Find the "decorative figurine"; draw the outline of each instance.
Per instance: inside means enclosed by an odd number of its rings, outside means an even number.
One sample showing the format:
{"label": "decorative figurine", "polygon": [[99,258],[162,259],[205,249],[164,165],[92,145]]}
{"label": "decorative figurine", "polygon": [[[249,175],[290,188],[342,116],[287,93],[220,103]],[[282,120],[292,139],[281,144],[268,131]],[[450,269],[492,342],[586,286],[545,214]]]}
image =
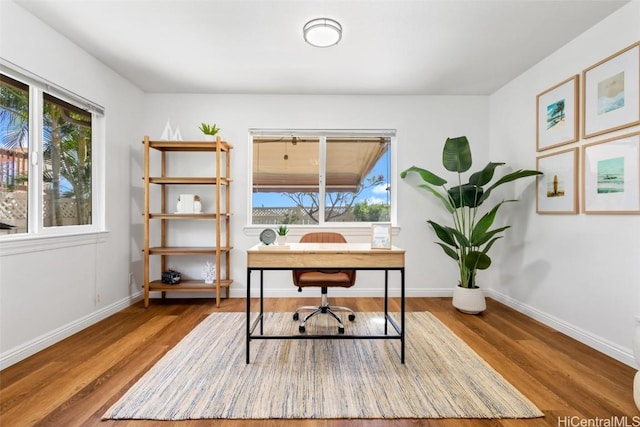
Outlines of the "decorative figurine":
{"label": "decorative figurine", "polygon": [[216,278],[216,268],[215,264],[211,263],[212,262],[207,261],[202,271],[202,275],[206,284],[213,284]]}

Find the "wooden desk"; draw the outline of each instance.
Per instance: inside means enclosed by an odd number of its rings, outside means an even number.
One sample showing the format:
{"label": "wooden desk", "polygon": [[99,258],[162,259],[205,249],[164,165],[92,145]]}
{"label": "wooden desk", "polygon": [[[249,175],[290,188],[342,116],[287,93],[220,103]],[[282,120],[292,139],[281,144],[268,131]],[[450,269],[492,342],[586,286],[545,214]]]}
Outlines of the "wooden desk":
{"label": "wooden desk", "polygon": [[[246,343],[246,364],[250,363],[250,343],[252,339],[399,339],[401,347],[401,363],[405,362],[405,309],[404,250],[396,247],[389,249],[371,249],[369,243],[292,243],[282,247],[264,247],[258,244],[247,251]],[[347,268],[359,270],[381,270],[385,272],[384,289],[384,313],[386,321],[383,335],[355,335],[351,334],[327,335],[310,335],[304,334],[285,336],[264,335],[263,323],[264,319],[264,270],[291,270],[321,268],[326,269]],[[399,271],[401,279],[401,299],[400,326],[388,313],[388,272],[391,270]],[[251,277],[254,270],[260,271],[260,311],[252,321],[251,304]],[[397,334],[389,334],[387,328],[390,323]],[[260,325],[260,334],[254,334],[255,328]]]}

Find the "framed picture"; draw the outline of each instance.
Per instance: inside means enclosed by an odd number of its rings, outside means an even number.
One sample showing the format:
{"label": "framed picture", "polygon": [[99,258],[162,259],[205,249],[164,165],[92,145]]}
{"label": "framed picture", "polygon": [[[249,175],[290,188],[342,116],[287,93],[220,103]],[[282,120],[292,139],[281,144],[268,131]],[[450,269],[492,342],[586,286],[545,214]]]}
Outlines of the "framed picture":
{"label": "framed picture", "polygon": [[371,227],[371,249],[391,249],[392,245],[392,223],[373,223]]}
{"label": "framed picture", "polygon": [[582,100],[583,106],[582,133],[584,138],[591,137],[635,125],[640,123],[640,41],[624,49],[588,68],[582,72],[583,88]]}
{"label": "framed picture", "polygon": [[542,151],[551,148],[577,141],[578,139],[578,109],[579,77],[576,75],[539,94],[536,98],[536,103],[537,107],[536,118],[537,125],[536,136],[537,151]]}
{"label": "framed picture", "polygon": [[640,213],[640,132],[629,134],[589,144],[583,146],[583,204],[585,213],[630,214]]}
{"label": "framed picture", "polygon": [[579,209],[578,206],[578,148],[570,149],[538,157],[536,161],[536,169],[544,173],[544,175],[538,175],[536,183],[536,212],[540,214],[577,214]]}

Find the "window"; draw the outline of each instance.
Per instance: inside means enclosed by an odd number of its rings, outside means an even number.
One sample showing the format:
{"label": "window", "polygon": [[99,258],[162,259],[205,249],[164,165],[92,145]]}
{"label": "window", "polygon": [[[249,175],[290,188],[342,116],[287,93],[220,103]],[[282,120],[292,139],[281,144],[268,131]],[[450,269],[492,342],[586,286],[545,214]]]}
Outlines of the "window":
{"label": "window", "polygon": [[98,183],[94,155],[96,121],[100,121],[100,116],[82,101],[47,83],[43,83],[17,72],[15,77],[0,73],[0,238],[9,235],[65,234],[99,230],[101,215],[96,216],[96,190]]}
{"label": "window", "polygon": [[251,172],[251,224],[299,224],[303,225],[360,224],[382,221],[393,221],[391,172],[392,166],[392,150],[395,138],[395,131],[280,131],[252,130],[251,135],[252,159]]}

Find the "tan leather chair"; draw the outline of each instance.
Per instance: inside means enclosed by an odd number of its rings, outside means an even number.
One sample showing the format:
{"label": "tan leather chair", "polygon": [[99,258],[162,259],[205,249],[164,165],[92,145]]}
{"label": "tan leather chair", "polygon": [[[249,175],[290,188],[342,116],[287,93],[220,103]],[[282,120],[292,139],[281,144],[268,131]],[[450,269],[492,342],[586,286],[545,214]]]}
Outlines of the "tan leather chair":
{"label": "tan leather chair", "polygon": [[[351,287],[355,284],[356,276],[356,271],[352,269],[347,269],[331,270],[324,269],[320,270],[293,270],[293,281],[300,293],[303,287],[321,287],[321,304],[318,306],[303,306],[298,308],[293,316],[294,321],[299,321],[301,311],[312,311],[300,321],[299,330],[301,333],[305,333],[305,325],[307,320],[320,313],[329,314],[337,320],[339,333],[343,334],[345,330],[341,319],[335,312],[345,312],[349,313],[348,318],[351,322],[355,320],[355,312],[348,307],[330,306],[328,302],[327,292],[329,287],[342,287],[347,288]],[[331,232],[314,232],[303,235],[299,242],[320,243],[346,243],[346,240],[342,234]]]}

